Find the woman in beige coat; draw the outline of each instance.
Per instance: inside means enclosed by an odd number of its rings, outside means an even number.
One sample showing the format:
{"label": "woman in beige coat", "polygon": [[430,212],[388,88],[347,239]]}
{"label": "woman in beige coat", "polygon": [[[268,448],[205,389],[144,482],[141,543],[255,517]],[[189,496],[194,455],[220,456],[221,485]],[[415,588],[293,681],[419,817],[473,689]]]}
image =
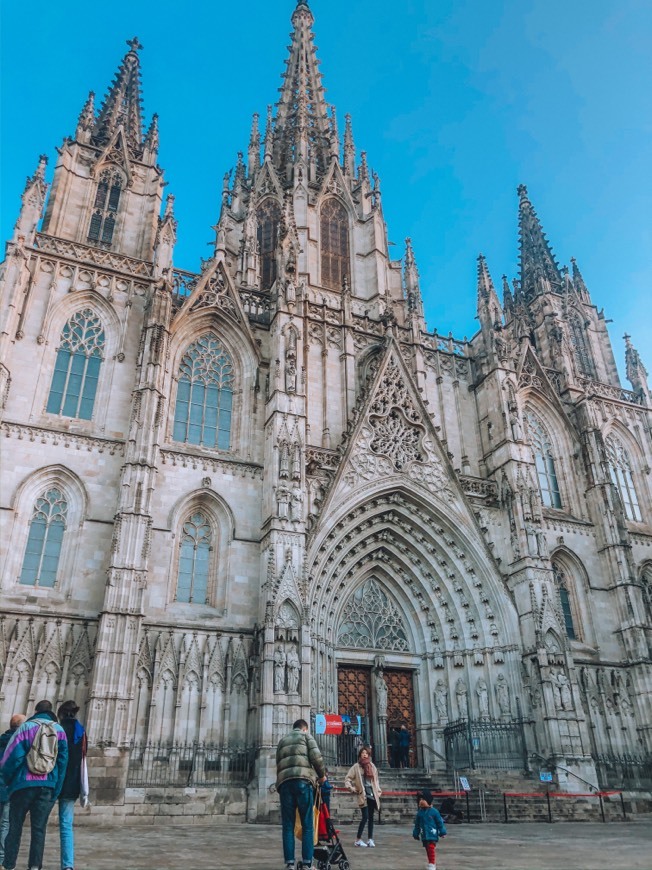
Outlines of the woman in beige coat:
{"label": "woman in beige coat", "polygon": [[[378,776],[378,770],[371,760],[371,747],[362,747],[358,754],[358,762],[351,767],[345,778],[345,784],[349,791],[357,795],[358,802],[362,815],[354,845],[360,847],[376,847],[373,838],[374,810],[379,810],[381,791]],[[366,844],[362,839],[364,828],[368,823],[368,840]]]}

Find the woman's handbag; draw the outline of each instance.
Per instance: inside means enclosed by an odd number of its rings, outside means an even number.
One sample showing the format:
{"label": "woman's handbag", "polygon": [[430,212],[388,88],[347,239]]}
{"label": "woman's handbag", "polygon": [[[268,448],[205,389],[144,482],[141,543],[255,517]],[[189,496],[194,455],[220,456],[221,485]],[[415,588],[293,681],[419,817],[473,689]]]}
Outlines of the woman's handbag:
{"label": "woman's handbag", "polygon": [[[322,804],[321,791],[318,785],[315,792],[315,800],[313,806],[313,823],[314,845],[317,845],[319,838],[319,829]],[[296,838],[300,840],[302,839],[302,828],[301,817],[297,808],[295,818],[294,833]]]}

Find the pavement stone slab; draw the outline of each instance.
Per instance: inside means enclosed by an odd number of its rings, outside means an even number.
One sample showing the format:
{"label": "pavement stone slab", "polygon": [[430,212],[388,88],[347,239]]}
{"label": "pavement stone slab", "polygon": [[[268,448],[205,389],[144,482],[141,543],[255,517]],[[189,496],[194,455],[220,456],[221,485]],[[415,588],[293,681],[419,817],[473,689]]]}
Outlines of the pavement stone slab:
{"label": "pavement stone slab", "polygon": [[[437,870],[652,870],[652,826],[648,819],[627,823],[485,824],[452,826],[447,838],[437,847]],[[279,827],[264,825],[171,825],[166,822],[148,826],[122,825],[77,825],[75,870],[218,870],[247,868],[253,870],[280,870],[284,867]],[[353,870],[421,870],[426,867],[425,850],[411,836],[411,826],[381,825],[375,831],[376,849],[353,848],[355,830],[351,825],[340,828],[341,838]],[[51,825],[48,832],[44,870],[59,870],[58,830]],[[28,830],[17,866],[22,868],[26,859]]]}

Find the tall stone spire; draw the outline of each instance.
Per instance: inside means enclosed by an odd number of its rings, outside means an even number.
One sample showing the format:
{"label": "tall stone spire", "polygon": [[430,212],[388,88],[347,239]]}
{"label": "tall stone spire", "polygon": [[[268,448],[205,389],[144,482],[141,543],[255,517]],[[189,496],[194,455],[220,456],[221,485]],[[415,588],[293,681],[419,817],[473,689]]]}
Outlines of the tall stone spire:
{"label": "tall stone spire", "polygon": [[103,102],[93,129],[92,143],[101,147],[109,143],[118,129],[122,128],[125,143],[132,156],[139,156],[143,148],[143,132],[141,98],[140,63],[138,52],[142,47],[138,39],[127,40],[129,50],[123,59]]}
{"label": "tall stone spire", "polygon": [[27,177],[22,199],[22,204],[18,219],[14,228],[13,241],[29,245],[33,244],[37,226],[42,216],[43,208],[48,187],[45,177],[45,172],[47,164],[47,155],[40,155],[38,165],[33,175]]}
{"label": "tall stone spire", "polygon": [[78,119],[75,136],[76,140],[85,143],[89,141],[92,130],[95,123],[95,109],[94,102],[95,94],[91,90],[87,99],[83,107]]}
{"label": "tall stone spire", "polygon": [[415,313],[419,318],[423,318],[423,303],[420,290],[419,273],[415,258],[411,238],[406,238],[405,243],[406,245],[404,263],[404,284],[407,298],[408,310]]}
{"label": "tall stone spire", "polygon": [[314,166],[317,176],[322,175],[329,166],[331,147],[331,128],[314,44],[312,28],[314,18],[307,2],[300,0],[292,16],[293,30],[280,98],[277,104],[274,131],[273,159],[277,170],[282,177],[287,177],[289,168],[300,158]]}
{"label": "tall stone spire", "polygon": [[561,273],[543,229],[531,202],[525,185],[519,185],[518,194],[520,199],[519,206],[520,267],[521,271],[520,287],[524,299],[527,303],[541,293],[560,290],[563,283]]}

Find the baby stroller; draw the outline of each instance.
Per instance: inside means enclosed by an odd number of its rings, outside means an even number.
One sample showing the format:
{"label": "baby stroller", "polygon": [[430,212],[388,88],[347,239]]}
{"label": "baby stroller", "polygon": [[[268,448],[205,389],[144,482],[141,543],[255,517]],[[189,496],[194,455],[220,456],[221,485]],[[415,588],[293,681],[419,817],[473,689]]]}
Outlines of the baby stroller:
{"label": "baby stroller", "polygon": [[319,831],[319,842],[314,851],[314,860],[316,864],[317,870],[331,870],[331,868],[339,868],[339,870],[350,870],[350,865],[338,834],[330,817],[327,807],[323,803],[320,808]]}

